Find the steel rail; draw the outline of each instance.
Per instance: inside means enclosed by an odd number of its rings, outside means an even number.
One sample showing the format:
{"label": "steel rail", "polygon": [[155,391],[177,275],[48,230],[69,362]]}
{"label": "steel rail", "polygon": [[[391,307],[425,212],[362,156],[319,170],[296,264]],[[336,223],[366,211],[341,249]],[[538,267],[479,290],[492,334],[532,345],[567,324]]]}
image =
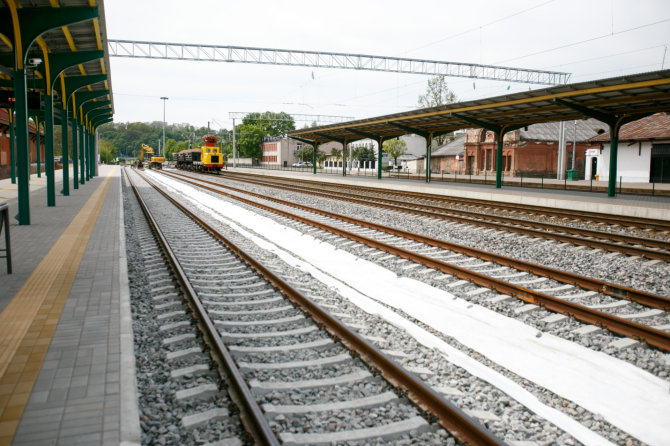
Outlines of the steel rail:
{"label": "steel rail", "polygon": [[154,233],[157,237],[162,249],[165,254],[186,297],[198,320],[200,329],[211,348],[218,364],[225,372],[229,386],[229,393],[241,411],[241,420],[247,431],[254,439],[255,444],[276,446],[280,444],[247,385],[245,380],[235,363],[230,353],[220,337],[217,329],[197,296],[197,292],[192,287],[176,256],[170,247],[168,242],[131,179],[129,174],[124,170],[142,210]]}
{"label": "steel rail", "polygon": [[403,368],[362,337],[351,330],[310,299],[295,289],[200,218],[144,176],[143,179],[179,209],[195,221],[232,252],[261,275],[284,295],[301,308],[324,327],[330,334],[339,339],[350,349],[356,352],[372,367],[380,371],[384,378],[401,390],[416,404],[431,415],[436,417],[441,425],[457,438],[467,444],[499,446],[505,445],[480,424],[444,398],[412,373]]}
{"label": "steel rail", "polygon": [[[328,217],[401,237],[418,242],[492,262],[568,284],[576,285],[584,289],[595,291],[617,298],[629,300],[647,306],[664,310],[670,310],[670,298],[621,285],[556,269],[462,245],[367,221],[275,198],[244,190],[226,186],[228,189],[247,194],[252,196]],[[202,179],[196,179],[198,181],[220,187],[220,184]],[[177,178],[181,180],[184,176],[163,172],[163,174]],[[200,186],[197,182],[183,180],[189,183]]]}
{"label": "steel rail", "polygon": [[[596,248],[670,262],[670,242],[655,239],[641,238],[584,229],[561,226],[506,217],[502,217],[461,210],[448,209],[427,205],[408,204],[403,201],[371,197],[362,198],[358,195],[342,192],[327,192],[301,189],[297,186],[283,185],[274,184],[272,187],[308,194],[358,203],[367,206],[373,206],[396,211],[446,220],[456,221],[501,230],[505,230],[547,239],[553,239],[568,243]],[[610,239],[629,244],[625,245],[604,241]],[[268,185],[260,180],[250,180],[256,184]],[[576,235],[581,235],[585,237],[598,237],[602,240],[583,238]],[[409,206],[418,206],[428,210],[424,210]],[[645,244],[651,248],[635,246]],[[650,248],[664,249],[666,251],[658,251]],[[547,231],[538,230],[542,228]]]}
{"label": "steel rail", "polygon": [[605,328],[614,333],[643,341],[650,345],[670,353],[670,334],[654,328],[605,313],[574,303],[565,301],[559,298],[506,282],[435,259],[400,248],[348,231],[287,212],[204,185],[197,185],[202,188],[213,192],[300,222],[389,253],[415,262],[486,288],[518,298],[523,301],[541,306],[548,310],[570,316],[583,322]]}
{"label": "steel rail", "polygon": [[[506,210],[527,212],[544,215],[573,219],[578,217],[582,220],[601,222],[610,225],[629,226],[660,231],[670,231],[670,221],[629,216],[614,216],[602,213],[574,210],[567,210],[524,204],[512,204],[482,199],[465,198],[435,194],[397,190],[393,190],[394,194],[413,198],[417,197],[428,200],[437,200],[442,202],[463,204],[470,206],[474,204]],[[326,186],[336,186],[342,188],[382,194],[388,194],[389,189],[369,186],[360,186],[348,184],[334,184],[310,180],[292,178],[291,181],[314,185],[321,187]],[[231,177],[238,176],[258,178],[258,175],[229,171],[224,174]],[[280,182],[287,180],[285,178],[274,176],[264,176],[264,179],[270,178]]]}

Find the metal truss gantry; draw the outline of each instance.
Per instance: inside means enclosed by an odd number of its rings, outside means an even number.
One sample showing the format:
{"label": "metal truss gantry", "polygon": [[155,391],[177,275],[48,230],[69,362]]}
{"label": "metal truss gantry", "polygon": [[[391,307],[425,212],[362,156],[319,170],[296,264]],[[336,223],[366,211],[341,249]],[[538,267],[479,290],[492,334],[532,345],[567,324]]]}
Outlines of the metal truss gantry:
{"label": "metal truss gantry", "polygon": [[[354,120],[356,117],[326,115],[306,114],[286,113],[295,119],[295,121],[306,122],[339,123]],[[273,116],[279,113],[268,112],[258,114],[260,119],[271,121],[278,121],[284,119],[279,119]],[[254,112],[229,112],[229,119],[242,119]]]}
{"label": "metal truss gantry", "polygon": [[567,84],[570,73],[476,64],[370,55],[294,50],[231,46],[205,45],[108,39],[109,56],[117,57],[162,59],[280,65],[326,68],[346,69],[441,76],[485,79],[528,84],[555,85]]}

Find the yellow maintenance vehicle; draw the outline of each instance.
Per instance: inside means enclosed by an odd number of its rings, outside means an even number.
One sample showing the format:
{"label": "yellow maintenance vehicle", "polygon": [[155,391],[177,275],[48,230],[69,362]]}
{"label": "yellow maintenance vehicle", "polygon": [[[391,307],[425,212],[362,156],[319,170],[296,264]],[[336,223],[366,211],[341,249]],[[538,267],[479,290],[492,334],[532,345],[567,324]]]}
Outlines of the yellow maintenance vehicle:
{"label": "yellow maintenance vehicle", "polygon": [[[153,148],[142,143],[141,148],[141,155],[137,167],[141,169],[146,161],[149,168],[159,170],[162,168],[162,164],[166,161],[165,157],[161,156],[153,156],[154,152]],[[147,157],[145,160],[145,156]]]}

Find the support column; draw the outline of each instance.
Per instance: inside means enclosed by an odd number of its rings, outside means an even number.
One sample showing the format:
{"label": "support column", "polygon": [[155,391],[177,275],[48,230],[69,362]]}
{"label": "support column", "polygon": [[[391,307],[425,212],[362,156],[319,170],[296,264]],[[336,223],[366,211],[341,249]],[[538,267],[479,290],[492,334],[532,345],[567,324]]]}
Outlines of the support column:
{"label": "support column", "polygon": [[10,161],[10,173],[11,183],[14,184],[16,183],[16,169],[15,146],[16,146],[15,139],[16,139],[15,130],[14,108],[9,108],[8,111],[9,117],[10,139],[9,143]]}
{"label": "support column", "polygon": [[382,179],[382,168],[383,148],[382,150],[384,138],[379,138],[378,145],[377,167],[377,177],[378,179]]}
{"label": "support column", "polygon": [[426,165],[425,182],[430,184],[431,178],[431,156],[432,136],[432,132],[427,135],[426,142]]}
{"label": "support column", "polygon": [[66,98],[63,98],[64,106],[61,119],[62,137],[62,152],[63,174],[63,188],[62,192],[64,196],[69,196],[69,157],[68,124],[68,106]]}
{"label": "support column", "polygon": [[78,129],[76,116],[76,107],[73,103],[72,131],[72,150],[73,172],[73,187],[76,191],[79,187],[79,170],[78,163],[79,165],[78,142]]}
{"label": "support column", "polygon": [[41,170],[40,166],[41,160],[41,156],[40,151],[41,153],[40,130],[40,125],[39,118],[35,116],[36,136],[36,160],[37,168],[36,172],[38,178],[41,178]]}
{"label": "support column", "polygon": [[45,130],[45,139],[44,143],[45,149],[45,172],[47,179],[47,206],[51,207],[55,206],[55,196],[54,157],[53,134],[53,100],[51,92],[50,92],[44,96],[45,116],[44,124]]}
{"label": "support column", "polygon": [[86,159],[84,147],[84,129],[83,125],[79,125],[79,142],[80,164],[80,184],[85,184],[86,177],[85,172],[85,161]]}
{"label": "support column", "polygon": [[17,68],[14,72],[14,86],[16,118],[16,146],[18,166],[18,217],[19,225],[30,225],[29,189],[29,146],[28,123],[27,96],[26,73],[24,68]]}
{"label": "support column", "polygon": [[557,180],[564,180],[565,170],[566,154],[564,132],[564,121],[561,121],[559,127],[558,149],[557,151],[558,155],[557,162]]}
{"label": "support column", "polygon": [[502,188],[502,168],[503,148],[503,144],[504,130],[501,129],[497,134],[497,139],[496,162],[496,188]]}
{"label": "support column", "polygon": [[619,128],[619,122],[609,125],[610,131],[610,160],[608,184],[608,196],[613,198],[616,194],[616,183],[617,169],[618,150]]}
{"label": "support column", "polygon": [[346,176],[346,165],[347,161],[346,160],[346,155],[347,141],[345,138],[343,141],[342,160],[343,165],[342,168],[343,169],[342,174],[344,176]]}
{"label": "support column", "polygon": [[84,144],[86,156],[86,162],[85,166],[86,172],[86,180],[90,182],[91,176],[91,162],[90,141],[89,134],[87,125],[85,125],[83,135],[84,133]]}
{"label": "support column", "polygon": [[317,156],[318,146],[318,142],[315,140],[313,144],[313,154],[312,158],[313,170],[313,174],[316,174],[317,172]]}

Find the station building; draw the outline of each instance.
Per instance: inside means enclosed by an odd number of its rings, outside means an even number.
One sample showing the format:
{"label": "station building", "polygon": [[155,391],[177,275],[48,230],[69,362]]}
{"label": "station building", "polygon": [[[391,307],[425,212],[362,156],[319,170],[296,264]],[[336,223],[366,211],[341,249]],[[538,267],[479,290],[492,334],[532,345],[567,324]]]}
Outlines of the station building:
{"label": "station building", "polygon": [[[11,158],[10,151],[10,129],[9,114],[6,109],[0,107],[0,179],[10,178],[11,168],[10,162]],[[36,128],[32,120],[29,124],[29,161],[31,165],[31,173],[35,173],[37,160],[37,147]],[[44,164],[44,146],[41,142],[40,149],[40,162]],[[40,141],[43,141],[44,132],[40,130]],[[14,161],[17,162],[16,156]]]}
{"label": "station building", "polygon": [[[505,176],[556,176],[559,169],[559,145],[560,121],[535,124],[506,133],[503,139],[503,150],[502,169]],[[467,130],[464,145],[464,161],[458,166],[461,174],[487,175],[495,175],[496,167],[496,133],[479,128]],[[586,172],[585,167],[586,151],[596,146],[589,141],[607,126],[598,120],[589,119],[565,122],[563,139],[565,147],[563,163],[565,170],[571,169],[574,143],[575,168],[578,172],[578,177],[584,179]]]}
{"label": "station building", "polygon": [[[623,125],[619,134],[617,172],[617,181],[653,183],[670,183],[670,115],[666,113],[658,113]],[[608,180],[609,176],[610,144],[610,132],[604,132],[589,141],[594,147],[588,150],[586,154],[586,162],[587,174],[598,175],[599,180]]]}

